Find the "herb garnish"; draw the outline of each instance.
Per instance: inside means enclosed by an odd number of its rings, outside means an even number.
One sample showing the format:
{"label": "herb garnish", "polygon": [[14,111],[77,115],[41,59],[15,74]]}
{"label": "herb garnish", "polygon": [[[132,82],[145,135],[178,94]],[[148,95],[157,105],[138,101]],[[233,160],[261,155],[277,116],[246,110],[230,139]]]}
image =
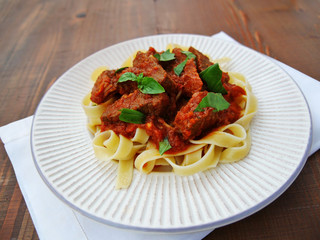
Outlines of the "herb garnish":
{"label": "herb garnish", "polygon": [[144,78],[143,73],[140,73],[138,77],[133,73],[131,72],[127,72],[123,74],[122,74],[118,81],[118,82],[133,81],[137,82],[138,86],[138,88],[142,93],[147,94],[157,94],[165,92],[165,89],[154,79],[150,77],[145,77]]}
{"label": "herb garnish", "polygon": [[204,70],[199,74],[200,78],[206,82],[209,90],[213,92],[225,94],[227,93],[226,89],[223,86],[221,80],[222,76],[222,72],[220,68],[218,63],[215,64],[210,66]]}
{"label": "herb garnish", "polygon": [[175,74],[179,76],[182,72],[186,64],[188,59],[186,59],[178,65],[174,69]]}
{"label": "herb garnish", "polygon": [[195,112],[200,112],[204,111],[204,108],[209,107],[211,107],[215,109],[212,111],[216,112],[224,110],[229,108],[230,104],[230,103],[225,100],[221,93],[217,93],[209,92],[201,101],[197,107],[194,111]]}
{"label": "herb garnish", "polygon": [[173,69],[175,70],[174,71],[177,76],[179,76],[182,72],[186,64],[189,59],[194,58],[195,60],[196,56],[194,54],[188,51],[183,51],[181,52],[187,56],[187,58]]}
{"label": "herb garnish", "polygon": [[135,81],[137,80],[137,76],[133,73],[131,72],[127,72],[123,74],[122,74],[118,81],[119,82],[123,82],[131,80],[129,81]]}
{"label": "herb garnish", "polygon": [[158,59],[158,61],[170,61],[175,59],[175,55],[174,53],[170,53],[170,51],[168,48],[166,51],[160,54],[158,53],[154,54],[154,57]]}
{"label": "herb garnish", "polygon": [[124,122],[138,124],[143,124],[145,120],[145,115],[142,113],[136,110],[129,109],[125,108],[123,108],[122,110],[121,108],[121,113],[119,117],[119,121],[120,120]]}
{"label": "herb garnish", "polygon": [[160,142],[159,143],[159,151],[160,155],[162,155],[167,151],[173,147],[171,146],[169,141],[167,137],[165,138]]}
{"label": "herb garnish", "polygon": [[182,51],[182,53],[186,55],[188,59],[194,58],[195,60],[196,58],[196,57],[192,52],[186,51]]}
{"label": "herb garnish", "polygon": [[123,67],[118,69],[114,72],[117,73],[119,73],[126,69],[127,68],[129,67]]}

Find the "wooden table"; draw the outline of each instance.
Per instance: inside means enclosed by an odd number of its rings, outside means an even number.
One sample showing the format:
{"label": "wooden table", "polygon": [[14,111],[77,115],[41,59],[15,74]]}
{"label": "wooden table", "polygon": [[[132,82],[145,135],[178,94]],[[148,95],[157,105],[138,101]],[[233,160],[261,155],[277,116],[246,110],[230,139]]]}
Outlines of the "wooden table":
{"label": "wooden table", "polygon": [[[319,0],[266,0],[262,1],[250,0],[219,0],[215,1],[195,0],[120,0],[95,1],[83,0],[74,1],[58,0],[53,1],[25,0],[8,1],[0,0],[0,79],[1,83],[0,96],[1,110],[0,126],[33,114],[41,98],[58,77],[80,60],[98,50],[122,41],[143,36],[166,33],[189,33],[205,35],[211,35],[223,30],[242,44],[271,56],[295,68],[316,79],[320,79],[320,4]],[[316,151],[308,160],[300,175],[285,193],[267,207],[243,220],[217,229],[204,239],[320,239],[320,151]],[[37,235],[15,177],[14,171],[2,144],[1,146],[0,174],[1,178],[0,201],[0,239],[38,239]]]}

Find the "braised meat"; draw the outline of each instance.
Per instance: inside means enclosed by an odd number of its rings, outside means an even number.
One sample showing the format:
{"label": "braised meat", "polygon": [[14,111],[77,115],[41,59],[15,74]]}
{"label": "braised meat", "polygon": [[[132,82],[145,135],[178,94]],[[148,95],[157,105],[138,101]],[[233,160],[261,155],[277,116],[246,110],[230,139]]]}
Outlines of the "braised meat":
{"label": "braised meat", "polygon": [[195,63],[193,59],[189,59],[186,64],[184,68],[184,70],[181,74],[180,77],[177,78],[177,81],[181,82],[183,94],[189,97],[190,97],[195,93],[199,91],[201,91],[203,84],[202,80],[201,80],[197,71]]}
{"label": "braised meat", "polygon": [[157,82],[161,84],[169,94],[175,94],[177,87],[175,83],[171,79],[167,77],[167,73],[159,63],[157,59],[154,57],[155,51],[153,48],[149,48],[149,50],[145,53],[139,51],[133,61],[133,66],[136,68],[140,69],[142,73],[146,76],[154,78]]}
{"label": "braised meat", "polygon": [[165,115],[165,113],[169,104],[169,96],[165,93],[153,95],[141,93],[139,90],[136,90],[128,95],[124,95],[119,99],[112,104],[108,106],[103,114],[102,113],[101,120],[104,122],[115,122],[119,121],[120,111],[121,109],[126,108],[139,111],[147,115],[150,114],[157,116]]}
{"label": "braised meat", "polygon": [[[165,60],[154,56],[157,54],[161,55],[166,52],[158,52],[151,46],[147,52],[137,52],[136,56],[133,61],[133,66],[120,71],[114,70],[106,70],[99,76],[91,92],[91,101],[100,104],[106,101],[112,97],[115,101],[107,106],[101,117],[101,131],[109,130],[113,130],[116,134],[120,134],[129,138],[133,137],[137,128],[145,129],[150,138],[148,139],[157,146],[166,138],[172,147],[168,152],[172,153],[182,151],[187,148],[190,140],[200,138],[211,132],[212,130],[233,122],[240,118],[242,111],[240,104],[246,91],[240,87],[230,83],[228,73],[223,72],[220,80],[227,93],[222,96],[228,103],[228,107],[218,111],[211,105],[205,105],[201,111],[194,111],[202,100],[209,92],[206,82],[203,82],[198,74],[213,64],[209,58],[193,47],[189,47],[188,51],[194,54],[194,58],[179,48],[174,48],[171,52],[171,57],[174,53],[174,59]],[[146,115],[144,121],[138,123],[119,119],[122,109],[127,109],[136,110]],[[129,74],[127,81],[122,82],[118,82],[120,77],[127,72],[133,73],[136,76]],[[152,91],[143,94],[140,89],[146,89],[150,87]],[[158,93],[155,89],[159,88],[159,82],[162,93]],[[181,67],[178,73],[174,70],[180,65]],[[142,73],[144,77],[138,77]],[[162,91],[164,87],[165,92]]]}
{"label": "braised meat", "polygon": [[178,111],[174,120],[173,125],[176,131],[180,133],[185,140],[192,139],[206,134],[214,129],[234,122],[240,118],[241,112],[241,107],[237,103],[237,98],[240,96],[245,95],[245,91],[238,86],[228,83],[224,85],[228,92],[224,97],[230,105],[227,109],[217,112],[211,107],[205,107],[202,112],[194,111],[197,107],[201,101],[209,93],[206,91],[198,92],[193,95],[188,102]]}
{"label": "braised meat", "polygon": [[166,63],[165,67],[168,73],[168,77],[174,82],[177,87],[177,88],[183,93],[181,94],[186,96],[191,97],[193,93],[200,91],[201,91],[203,84],[202,80],[200,78],[195,64],[194,59],[189,59],[186,64],[182,72],[179,76],[175,73],[174,69],[185,60],[187,56],[186,55],[182,53],[182,50],[178,48],[174,48],[171,52],[175,54],[175,60],[171,61],[170,63]]}
{"label": "braised meat", "polygon": [[106,70],[99,76],[94,85],[91,92],[91,101],[95,103],[99,104],[104,102],[109,98],[116,92],[117,86],[116,82],[114,81],[115,71],[116,70]]}
{"label": "braised meat", "polygon": [[121,94],[119,95],[128,94],[137,89],[137,83],[132,81],[118,83],[118,81],[121,75],[126,72],[132,72],[136,74],[142,73],[139,69],[135,68],[127,68],[120,73],[116,73],[116,70],[107,70],[102,73],[98,78],[95,83],[92,89],[91,96],[91,101],[98,104],[105,102],[116,94]]}
{"label": "braised meat", "polygon": [[186,105],[181,108],[178,112],[173,123],[177,131],[181,133],[184,139],[192,139],[200,135],[204,129],[215,124],[215,115],[212,108],[207,108],[201,112],[193,112],[197,107],[201,101],[209,92],[204,91],[202,92],[198,92],[193,95]]}
{"label": "braised meat", "polygon": [[147,53],[138,52],[133,62],[133,67],[128,68],[120,72],[116,72],[116,70],[106,70],[100,75],[95,83],[91,93],[91,101],[98,104],[102,103],[106,101],[114,95],[119,94],[121,95],[130,93],[137,89],[137,83],[133,81],[129,81],[122,83],[117,83],[122,74],[127,72],[131,72],[138,76],[141,72],[145,76],[152,77],[158,82],[166,89],[172,89],[173,87],[171,81],[167,78],[167,74],[161,66],[153,55],[157,52],[151,47]]}
{"label": "braised meat", "polygon": [[191,46],[192,47],[189,47],[188,51],[192,52],[196,57],[196,61],[197,69],[199,73],[207,68],[213,64],[214,63],[210,62],[209,58],[199,51]]}

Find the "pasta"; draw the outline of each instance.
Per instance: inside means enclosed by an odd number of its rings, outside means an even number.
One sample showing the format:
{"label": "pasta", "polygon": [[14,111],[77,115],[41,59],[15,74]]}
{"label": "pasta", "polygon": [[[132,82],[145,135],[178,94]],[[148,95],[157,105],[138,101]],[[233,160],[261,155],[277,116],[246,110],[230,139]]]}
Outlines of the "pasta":
{"label": "pasta", "polygon": [[[109,94],[107,98],[102,99],[101,83],[96,83],[91,93],[85,96],[82,103],[83,108],[88,118],[88,128],[93,135],[93,148],[96,156],[100,161],[119,161],[116,189],[128,188],[132,180],[134,168],[143,173],[147,174],[155,170],[158,166],[166,166],[176,174],[184,176],[189,175],[215,167],[220,163],[228,163],[241,160],[249,153],[251,146],[250,123],[257,110],[257,100],[253,93],[250,85],[242,74],[233,72],[223,73],[222,77],[227,79],[222,85],[230,91],[239,91],[232,101],[228,106],[219,111],[217,109],[222,106],[206,106],[200,109],[200,113],[195,113],[197,109],[193,109],[193,113],[187,113],[191,115],[204,116],[212,120],[212,116],[216,117],[219,113],[227,112],[225,116],[233,115],[231,108],[239,110],[237,117],[232,119],[227,124],[217,125],[212,127],[203,121],[198,124],[205,125],[200,133],[192,124],[189,129],[185,124],[179,125],[185,115],[183,111],[193,104],[196,100],[200,91],[202,96],[208,96],[210,91],[203,93],[203,86],[198,90],[191,90],[183,85],[173,96],[177,99],[183,98],[189,100],[178,111],[174,119],[168,124],[161,116],[171,108],[166,106],[164,110],[159,110],[159,114],[156,119],[147,117],[142,123],[122,123],[118,115],[119,109],[112,115],[113,108],[124,103],[119,94],[130,99],[133,93],[122,93],[117,84],[117,93]],[[150,93],[142,94],[137,90],[134,92],[140,99],[144,99],[147,103],[152,102],[153,106],[157,103],[156,95],[160,102],[171,103],[170,90],[166,82],[160,83],[168,93],[169,98],[161,97],[163,93],[154,94],[151,101],[149,98]],[[213,65],[205,55],[199,55],[197,50],[190,49],[196,54],[188,59],[189,52],[183,52],[186,56],[184,62],[187,62],[181,72],[189,72],[189,66],[193,66],[195,58],[204,58],[203,62],[196,62],[197,66],[206,62],[209,66]],[[152,61],[160,62],[162,53],[158,53],[150,48]],[[167,50],[163,59],[172,57],[174,51],[176,62],[180,50]],[[144,81],[140,72],[129,84],[130,88],[136,88],[135,82]],[[135,68],[124,69],[117,69],[121,76],[128,75],[135,72]],[[100,69],[101,75],[108,74],[105,79],[112,82],[111,72]],[[111,89],[110,82],[104,85],[103,91]],[[161,128],[166,128],[167,138],[162,136]],[[175,144],[174,139],[178,136],[183,140]],[[132,134],[120,134],[123,128]],[[146,76],[154,74],[146,70],[143,72]],[[177,136],[171,137],[173,131],[178,131]],[[111,117],[117,119],[116,123],[110,122]],[[160,134],[161,141],[154,140]],[[170,147],[162,151],[162,145]],[[130,102],[129,106],[134,108],[134,103]],[[195,122],[191,116],[188,122]],[[145,89],[138,84],[138,89]],[[203,97],[201,101],[198,106],[202,106]],[[137,111],[128,113],[135,115]],[[127,60],[125,66],[130,66]],[[165,69],[167,63],[162,63]],[[100,74],[95,73],[95,79]],[[182,78],[186,73],[180,73]],[[178,114],[183,115],[180,120]],[[113,76],[119,73],[112,72]],[[158,112],[157,108],[151,111]],[[167,62],[174,61],[170,58]],[[98,89],[99,93],[93,92]],[[105,117],[106,111],[109,116]],[[179,148],[182,142],[183,147]],[[216,120],[221,122],[225,120]],[[230,99],[224,95],[226,99]]]}

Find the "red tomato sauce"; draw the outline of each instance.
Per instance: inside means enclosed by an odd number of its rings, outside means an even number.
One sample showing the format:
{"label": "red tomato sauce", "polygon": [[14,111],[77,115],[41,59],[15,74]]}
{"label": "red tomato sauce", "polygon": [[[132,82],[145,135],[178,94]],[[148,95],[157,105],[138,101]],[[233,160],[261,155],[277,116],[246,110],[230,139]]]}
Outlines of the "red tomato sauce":
{"label": "red tomato sauce", "polygon": [[[118,99],[108,110],[103,113],[101,131],[112,129],[117,134],[122,135],[130,139],[134,137],[137,128],[145,129],[148,135],[150,136],[149,141],[153,142],[158,149],[160,142],[167,138],[172,148],[164,152],[172,154],[180,152],[186,149],[190,144],[190,139],[199,139],[221,127],[235,122],[241,117],[242,111],[240,104],[246,92],[239,86],[229,83],[229,74],[223,71],[221,81],[227,93],[223,95],[224,99],[230,104],[227,109],[216,112],[213,107],[205,107],[200,112],[194,111],[197,107],[202,99],[208,94],[206,83],[201,81],[199,73],[212,64],[207,57],[195,49],[190,47],[188,51],[192,51],[196,55],[196,59],[192,60],[188,60],[185,68],[179,76],[173,70],[186,59],[186,55],[182,53],[181,49],[176,48],[171,52],[175,53],[176,58],[169,62],[161,62],[154,57],[156,51],[151,47],[147,53],[138,52],[136,57],[133,62],[133,67],[127,68],[122,72],[131,72],[137,75],[141,73],[145,76],[153,78],[165,89],[165,93],[154,95],[151,94],[147,96],[136,92],[138,91],[136,82],[130,81],[119,84],[118,80],[122,73],[118,73],[114,70],[106,71],[100,75],[92,91],[92,102],[96,99],[98,104],[102,101],[105,101],[111,97],[117,97]],[[145,121],[141,124],[137,124],[120,121],[118,116],[122,108],[127,108],[140,111],[146,115]]]}
{"label": "red tomato sauce", "polygon": [[[159,149],[159,144],[166,136],[169,141],[172,148],[165,152],[168,154],[178,153],[186,149],[190,144],[189,139],[184,139],[181,135],[179,131],[173,126],[168,125],[162,118],[156,117],[151,115],[147,117],[145,124],[137,124],[122,122],[120,121],[115,123],[109,124],[103,123],[101,127],[101,131],[112,129],[116,134],[120,135],[120,134],[128,138],[133,138],[135,134],[137,128],[145,129],[147,133],[150,137],[149,141],[153,142]],[[196,133],[198,139],[214,131],[220,127],[230,124],[238,120],[241,116],[242,110],[239,104],[239,98],[246,94],[244,89],[238,86],[227,83],[222,84],[228,92],[223,96],[230,104],[229,108],[225,110],[217,112],[215,115],[216,121],[215,125],[203,130],[199,129],[200,132]],[[204,111],[213,111],[213,108],[208,108]]]}

